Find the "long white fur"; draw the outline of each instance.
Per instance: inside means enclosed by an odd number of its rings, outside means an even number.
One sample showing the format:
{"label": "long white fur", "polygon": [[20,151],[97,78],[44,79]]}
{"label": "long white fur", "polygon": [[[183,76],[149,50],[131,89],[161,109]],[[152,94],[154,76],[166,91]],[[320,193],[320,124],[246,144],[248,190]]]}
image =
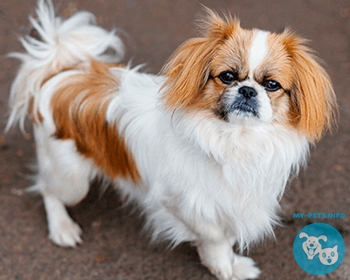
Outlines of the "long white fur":
{"label": "long white fur", "polygon": [[[32,24],[42,39],[42,41],[29,36],[20,39],[27,53],[11,53],[9,56],[17,58],[22,61],[22,65],[11,88],[10,97],[10,108],[12,109],[6,129],[8,130],[14,124],[19,121],[22,130],[24,130],[24,121],[28,108],[29,100],[39,92],[42,81],[49,73],[53,74],[63,68],[72,66],[77,63],[89,61],[91,59],[96,59],[108,62],[118,62],[123,58],[124,52],[124,47],[122,42],[118,36],[115,36],[115,31],[109,32],[94,24],[95,18],[93,14],[86,12],[80,12],[63,21],[59,17],[55,17],[54,8],[51,1],[39,0],[36,13],[38,19],[30,18]],[[108,48],[114,51],[114,55],[108,55],[104,54]]]}
{"label": "long white fur", "polygon": [[[160,89],[165,78],[140,72],[136,69],[112,68],[111,72],[120,80],[120,88],[108,105],[106,117],[109,124],[116,122],[133,156],[142,179],[142,186],[135,187],[131,181],[115,180],[116,185],[121,193],[138,202],[147,219],[147,226],[152,229],[154,240],[167,239],[176,245],[184,241],[193,241],[197,246],[201,259],[219,279],[239,279],[254,278],[260,275],[252,260],[234,255],[231,247],[237,242],[241,250],[268,235],[273,234],[272,228],[278,221],[276,213],[279,208],[279,201],[289,177],[298,172],[299,166],[304,164],[308,151],[308,141],[292,129],[267,122],[258,122],[247,125],[224,122],[214,117],[211,112],[200,111],[186,113],[179,110],[172,112],[165,110],[160,98]],[[73,246],[81,242],[79,226],[68,216],[64,206],[76,203],[87,194],[90,179],[99,174],[92,161],[78,154],[72,140],[58,140],[51,137],[55,127],[50,106],[50,99],[57,87],[79,70],[73,70],[58,74],[41,86],[44,75],[80,63],[88,63],[91,59],[107,61],[119,60],[123,52],[123,45],[114,32],[108,32],[91,23],[92,14],[81,12],[64,21],[54,16],[52,4],[39,0],[36,20],[31,19],[33,26],[38,30],[43,42],[28,37],[21,40],[27,52],[23,54],[16,53],[11,55],[22,60],[23,64],[12,86],[10,103],[12,110],[8,123],[8,128],[19,121],[22,127],[30,98],[34,97],[35,106],[43,116],[43,123],[34,127],[37,149],[39,172],[35,189],[43,195],[47,213],[50,238],[58,245]],[[118,56],[108,57],[103,54],[109,48],[113,48]]]}

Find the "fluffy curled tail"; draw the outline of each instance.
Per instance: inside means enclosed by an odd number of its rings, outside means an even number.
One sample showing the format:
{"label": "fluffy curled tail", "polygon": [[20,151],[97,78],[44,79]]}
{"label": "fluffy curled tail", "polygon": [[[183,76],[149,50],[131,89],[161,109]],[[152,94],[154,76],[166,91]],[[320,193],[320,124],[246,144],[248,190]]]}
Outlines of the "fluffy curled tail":
{"label": "fluffy curled tail", "polygon": [[[36,94],[45,80],[65,69],[68,69],[78,63],[92,60],[98,60],[106,62],[118,62],[122,59],[124,52],[124,47],[120,38],[115,35],[115,31],[109,32],[96,25],[94,15],[88,12],[79,12],[67,19],[63,19],[55,15],[54,8],[51,0],[39,0],[36,12],[36,18],[30,17],[29,19],[33,27],[32,35],[26,36],[20,39],[25,51],[24,53],[10,53],[9,56],[21,60],[22,64],[16,77],[11,87],[9,104],[11,110],[6,129],[7,130],[19,121],[22,130],[24,130],[24,121],[30,105],[31,100]],[[107,55],[106,50],[112,51],[112,54]]]}

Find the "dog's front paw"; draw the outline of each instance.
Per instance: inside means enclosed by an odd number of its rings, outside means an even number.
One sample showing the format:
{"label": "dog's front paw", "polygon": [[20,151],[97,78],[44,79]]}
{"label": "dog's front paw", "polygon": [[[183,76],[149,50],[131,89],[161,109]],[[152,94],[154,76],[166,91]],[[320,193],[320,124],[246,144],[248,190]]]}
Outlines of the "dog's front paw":
{"label": "dog's front paw", "polygon": [[240,280],[255,279],[260,275],[260,271],[255,265],[253,260],[247,257],[235,255],[233,251],[230,243],[223,240],[222,242],[218,242],[212,243],[204,242],[197,245],[197,249],[202,262],[209,270],[213,274],[220,280]]}
{"label": "dog's front paw", "polygon": [[255,279],[260,275],[260,271],[255,265],[254,261],[250,258],[242,256],[236,255],[235,254],[235,258],[233,266],[233,273],[235,278],[232,279],[236,279],[241,280],[248,279]]}
{"label": "dog's front paw", "polygon": [[232,267],[232,263],[230,266],[217,266],[216,268],[209,266],[208,267],[211,273],[215,275],[219,280],[239,280],[256,279],[260,274],[260,270],[255,266],[254,261],[250,258],[235,255],[235,259]]}
{"label": "dog's front paw", "polygon": [[78,224],[77,224],[73,221],[71,219],[67,220],[62,220],[49,226],[49,237],[53,242],[59,246],[66,247],[76,247],[76,244],[77,245],[83,242],[82,241],[81,237],[82,231]]}

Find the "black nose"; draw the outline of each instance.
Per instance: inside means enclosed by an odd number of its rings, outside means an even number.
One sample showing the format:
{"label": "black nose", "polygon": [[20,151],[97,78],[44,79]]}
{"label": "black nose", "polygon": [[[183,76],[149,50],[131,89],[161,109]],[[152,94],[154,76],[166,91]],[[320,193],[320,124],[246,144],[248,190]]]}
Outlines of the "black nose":
{"label": "black nose", "polygon": [[249,99],[249,98],[257,96],[257,92],[254,88],[247,86],[242,86],[242,87],[238,89],[238,93],[243,95],[245,98]]}

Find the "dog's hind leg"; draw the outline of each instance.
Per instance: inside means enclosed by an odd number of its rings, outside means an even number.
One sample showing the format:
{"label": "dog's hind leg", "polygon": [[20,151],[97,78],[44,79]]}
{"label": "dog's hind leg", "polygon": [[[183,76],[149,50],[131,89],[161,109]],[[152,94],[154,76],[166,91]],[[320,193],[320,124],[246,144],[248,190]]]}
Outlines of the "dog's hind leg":
{"label": "dog's hind leg", "polygon": [[91,176],[92,163],[78,154],[75,146],[73,140],[58,140],[47,134],[47,133],[42,127],[35,127],[35,135],[37,147],[37,156],[39,173],[38,174],[37,184],[33,188],[34,191],[38,191],[43,197],[48,222],[49,238],[56,244],[60,246],[73,247],[82,242],[81,237],[82,232],[79,226],[70,217],[66,209],[66,205],[69,206],[76,204],[85,197],[89,189],[89,185]]}
{"label": "dog's hind leg", "polygon": [[44,203],[46,211],[48,226],[49,234],[49,238],[56,244],[60,246],[67,247],[74,247],[82,242],[81,235],[82,231],[79,225],[73,221],[67,212],[64,203],[56,196],[47,192],[46,194],[43,194]]}

